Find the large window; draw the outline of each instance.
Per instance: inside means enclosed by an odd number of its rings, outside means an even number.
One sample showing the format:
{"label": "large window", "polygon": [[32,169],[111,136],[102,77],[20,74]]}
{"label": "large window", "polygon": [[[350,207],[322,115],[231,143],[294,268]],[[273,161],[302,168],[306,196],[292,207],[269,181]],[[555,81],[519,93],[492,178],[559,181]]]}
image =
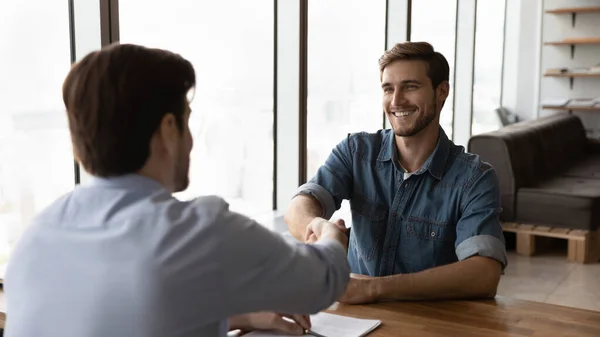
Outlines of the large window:
{"label": "large window", "polygon": [[358,0],[331,0],[325,1],[313,0],[308,3],[308,49],[307,154],[307,178],[310,179],[324,162],[334,146],[338,143],[349,133],[364,131],[373,132],[383,127],[383,114],[381,104],[381,90],[379,77],[378,60],[385,50],[385,0],[364,1]]}
{"label": "large window", "polygon": [[448,97],[441,112],[440,119],[440,123],[449,138],[452,138],[453,130],[453,97],[455,88],[453,87],[456,32],[456,24],[457,0],[420,0],[412,2],[411,23],[411,41],[415,42],[422,41],[428,42],[433,45],[434,49],[444,55],[450,66],[450,92]]}
{"label": "large window", "polygon": [[62,83],[70,68],[69,10],[67,1],[30,0],[26,1],[6,1],[2,3],[0,14],[0,71],[0,162],[0,264],[4,263],[16,241],[33,216],[57,198],[74,187],[74,161],[61,90]]}
{"label": "large window", "polygon": [[171,50],[182,55],[194,65],[197,76],[197,86],[191,106],[193,111],[190,124],[194,138],[194,147],[192,151],[189,188],[177,196],[188,199],[199,195],[214,194],[222,196],[229,202],[232,209],[251,215],[271,210],[273,194],[273,33],[273,0],[238,0],[216,1],[180,0],[167,3],[158,1],[136,0],[119,1],[120,43],[134,43]]}
{"label": "large window", "polygon": [[473,97],[473,117],[471,133],[473,135],[495,130],[502,126],[500,121],[495,111],[501,104],[503,52],[504,48],[505,0],[488,0],[477,2],[477,12],[475,38],[475,51]]}

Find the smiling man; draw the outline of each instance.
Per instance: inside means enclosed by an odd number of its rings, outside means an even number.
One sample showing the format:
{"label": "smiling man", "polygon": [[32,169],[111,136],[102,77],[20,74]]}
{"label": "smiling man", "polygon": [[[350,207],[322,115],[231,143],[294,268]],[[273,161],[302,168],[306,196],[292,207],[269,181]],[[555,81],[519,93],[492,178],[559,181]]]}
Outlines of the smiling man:
{"label": "smiling man", "polygon": [[501,209],[498,183],[494,169],[475,155],[469,153],[449,140],[439,124],[440,112],[449,93],[449,66],[446,58],[426,42],[408,42],[397,44],[379,59],[383,109],[393,129],[375,132],[350,134],[335,147],[325,163],[308,183],[300,186],[285,217],[291,233],[301,241],[313,241],[311,221],[316,218],[330,218],[344,199],[350,200],[352,220],[348,258],[353,274],[345,294],[340,301],[348,303],[366,303],[381,300],[413,300],[469,298],[486,298],[495,296],[500,276],[507,262],[503,235],[498,216]]}

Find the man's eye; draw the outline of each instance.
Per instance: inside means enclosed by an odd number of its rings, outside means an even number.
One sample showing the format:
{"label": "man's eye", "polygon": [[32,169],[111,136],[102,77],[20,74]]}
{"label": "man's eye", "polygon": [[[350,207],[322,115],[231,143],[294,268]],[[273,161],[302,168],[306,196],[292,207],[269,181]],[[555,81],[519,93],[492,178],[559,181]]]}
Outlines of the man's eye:
{"label": "man's eye", "polygon": [[391,88],[384,88],[384,91],[385,93],[389,93],[393,91],[393,89]]}

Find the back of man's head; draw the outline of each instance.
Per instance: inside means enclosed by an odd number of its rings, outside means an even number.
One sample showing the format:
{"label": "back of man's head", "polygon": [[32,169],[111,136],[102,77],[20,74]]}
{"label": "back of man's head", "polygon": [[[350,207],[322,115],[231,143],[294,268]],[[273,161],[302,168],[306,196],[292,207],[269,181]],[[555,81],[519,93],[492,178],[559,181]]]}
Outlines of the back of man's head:
{"label": "back of man's head", "polygon": [[185,96],[195,85],[195,73],[192,64],[180,56],[165,50],[145,48],[141,46],[113,44],[102,49],[91,53],[73,66],[63,85],[63,99],[66,107],[75,157],[91,175],[103,177],[115,176],[136,172],[144,165],[150,154],[150,141],[165,114],[172,113],[175,117],[179,128],[183,131],[183,117],[186,105]]}

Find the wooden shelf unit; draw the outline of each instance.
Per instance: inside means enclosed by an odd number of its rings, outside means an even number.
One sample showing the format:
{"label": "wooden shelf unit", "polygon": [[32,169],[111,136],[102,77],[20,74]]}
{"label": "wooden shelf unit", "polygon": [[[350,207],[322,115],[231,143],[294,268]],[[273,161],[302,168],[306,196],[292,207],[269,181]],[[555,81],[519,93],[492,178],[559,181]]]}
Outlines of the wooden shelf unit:
{"label": "wooden shelf unit", "polygon": [[600,77],[600,73],[546,73],[542,76],[549,77],[579,77],[583,78],[588,77]]}
{"label": "wooden shelf unit", "polygon": [[570,14],[574,13],[578,14],[585,13],[600,13],[600,6],[596,6],[592,7],[578,7],[562,8],[558,8],[544,11],[547,13],[552,14]]}
{"label": "wooden shelf unit", "polygon": [[558,46],[563,45],[591,45],[600,44],[600,37],[592,37],[588,38],[581,38],[565,39],[561,41],[556,41],[546,42],[543,44],[548,45],[554,45]]}
{"label": "wooden shelf unit", "polygon": [[591,7],[576,7],[562,8],[558,8],[544,11],[549,14],[571,14],[572,27],[575,27],[576,22],[576,18],[578,14],[596,13],[600,13],[600,6],[595,6]]}
{"label": "wooden shelf unit", "polygon": [[579,107],[559,106],[549,106],[546,105],[542,106],[542,109],[551,110],[563,110],[567,111],[584,112],[600,112],[600,107]]}

